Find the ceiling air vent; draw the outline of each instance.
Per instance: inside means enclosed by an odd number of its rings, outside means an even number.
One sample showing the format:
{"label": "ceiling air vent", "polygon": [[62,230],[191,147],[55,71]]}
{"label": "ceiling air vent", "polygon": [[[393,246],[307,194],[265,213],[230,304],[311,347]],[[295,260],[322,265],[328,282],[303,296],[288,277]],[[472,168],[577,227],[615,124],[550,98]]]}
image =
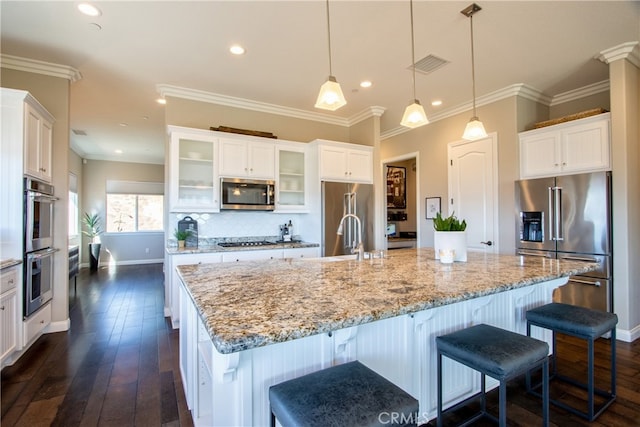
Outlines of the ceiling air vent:
{"label": "ceiling air vent", "polygon": [[87,135],[86,131],[83,130],[73,129],[72,128],[72,132],[76,135],[81,136],[85,136]]}
{"label": "ceiling air vent", "polygon": [[[445,60],[434,55],[431,54],[415,62],[415,68],[416,72],[419,72],[424,74],[428,74],[449,63],[449,61]],[[408,68],[411,69],[411,66]]]}

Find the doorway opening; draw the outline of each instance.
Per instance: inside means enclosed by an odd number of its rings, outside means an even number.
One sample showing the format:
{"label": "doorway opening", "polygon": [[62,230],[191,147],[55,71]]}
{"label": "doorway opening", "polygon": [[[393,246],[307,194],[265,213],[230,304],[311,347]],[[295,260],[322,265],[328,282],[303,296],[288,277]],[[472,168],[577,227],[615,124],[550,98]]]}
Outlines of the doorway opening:
{"label": "doorway opening", "polygon": [[419,246],[421,207],[419,200],[419,153],[409,153],[398,157],[382,160],[385,195],[385,241],[387,249],[414,248]]}

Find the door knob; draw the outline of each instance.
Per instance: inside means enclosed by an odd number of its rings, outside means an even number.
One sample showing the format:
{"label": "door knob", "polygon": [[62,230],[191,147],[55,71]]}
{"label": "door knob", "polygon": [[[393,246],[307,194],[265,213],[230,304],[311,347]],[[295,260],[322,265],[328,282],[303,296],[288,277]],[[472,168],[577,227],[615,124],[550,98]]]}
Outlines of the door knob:
{"label": "door knob", "polygon": [[482,242],[479,243],[489,246],[492,246],[493,245],[492,241],[488,240],[490,241]]}

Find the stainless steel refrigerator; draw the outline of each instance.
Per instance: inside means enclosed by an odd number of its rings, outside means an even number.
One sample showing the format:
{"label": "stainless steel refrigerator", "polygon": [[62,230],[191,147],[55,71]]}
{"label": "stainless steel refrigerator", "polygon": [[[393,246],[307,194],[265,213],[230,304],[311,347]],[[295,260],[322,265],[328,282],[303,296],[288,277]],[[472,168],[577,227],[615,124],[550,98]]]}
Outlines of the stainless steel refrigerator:
{"label": "stainless steel refrigerator", "polygon": [[374,234],[374,199],[373,184],[352,184],[322,181],[322,237],[321,246],[322,256],[330,256],[350,254],[352,249],[356,246],[358,237],[357,220],[351,217],[346,218],[343,224],[344,228],[342,236],[337,234],[339,224],[344,215],[353,214],[358,217],[362,225],[362,242],[366,251],[373,250]]}
{"label": "stainless steel refrigerator", "polygon": [[606,172],[592,173],[516,181],[515,191],[516,211],[516,251],[521,255],[578,260],[595,261],[600,262],[600,268],[596,271],[580,276],[572,276],[567,284],[557,289],[553,300],[613,312],[612,242],[611,223],[611,172]]}

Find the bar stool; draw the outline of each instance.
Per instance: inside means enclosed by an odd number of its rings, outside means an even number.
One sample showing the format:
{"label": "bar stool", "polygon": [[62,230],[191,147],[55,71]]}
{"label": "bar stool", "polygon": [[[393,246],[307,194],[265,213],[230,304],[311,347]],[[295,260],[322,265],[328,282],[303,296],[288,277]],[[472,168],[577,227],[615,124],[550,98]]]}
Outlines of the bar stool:
{"label": "bar stool", "polygon": [[[480,324],[442,336],[436,337],[437,353],[437,426],[441,427],[443,423],[443,414],[462,406],[478,396],[481,396],[481,410],[460,425],[468,425],[484,417],[497,421],[501,427],[507,426],[506,407],[506,383],[515,377],[528,371],[533,368],[542,367],[543,373],[543,425],[548,426],[549,417],[548,398],[548,344],[539,340],[519,334],[484,324]],[[481,391],[444,411],[442,409],[442,355],[465,365],[481,373]],[[486,375],[499,381],[499,419],[487,412],[486,407]]]}
{"label": "bar stool", "polygon": [[[549,379],[557,379],[586,390],[588,395],[587,411],[581,411],[565,403],[555,399],[549,399],[555,405],[591,421],[595,420],[616,398],[616,326],[618,322],[617,314],[561,303],[551,303],[527,311],[526,315],[527,323],[527,335],[530,335],[532,325],[551,330],[553,336],[552,373]],[[588,362],[587,383],[580,382],[572,378],[558,374],[556,359],[556,332],[588,340]],[[595,387],[594,376],[594,344],[595,340],[609,331],[611,334],[610,344],[611,348],[611,363],[610,392]],[[535,391],[540,385],[532,386],[529,372],[526,379],[528,391],[536,395],[540,395]],[[595,393],[605,398],[599,409],[595,408]]]}
{"label": "bar stool", "polygon": [[354,361],[325,369],[274,385],[269,388],[269,398],[271,409],[271,426],[274,427],[276,418],[283,427],[294,426],[386,426],[390,425],[417,426],[418,401],[400,388],[387,380],[358,361]]}

